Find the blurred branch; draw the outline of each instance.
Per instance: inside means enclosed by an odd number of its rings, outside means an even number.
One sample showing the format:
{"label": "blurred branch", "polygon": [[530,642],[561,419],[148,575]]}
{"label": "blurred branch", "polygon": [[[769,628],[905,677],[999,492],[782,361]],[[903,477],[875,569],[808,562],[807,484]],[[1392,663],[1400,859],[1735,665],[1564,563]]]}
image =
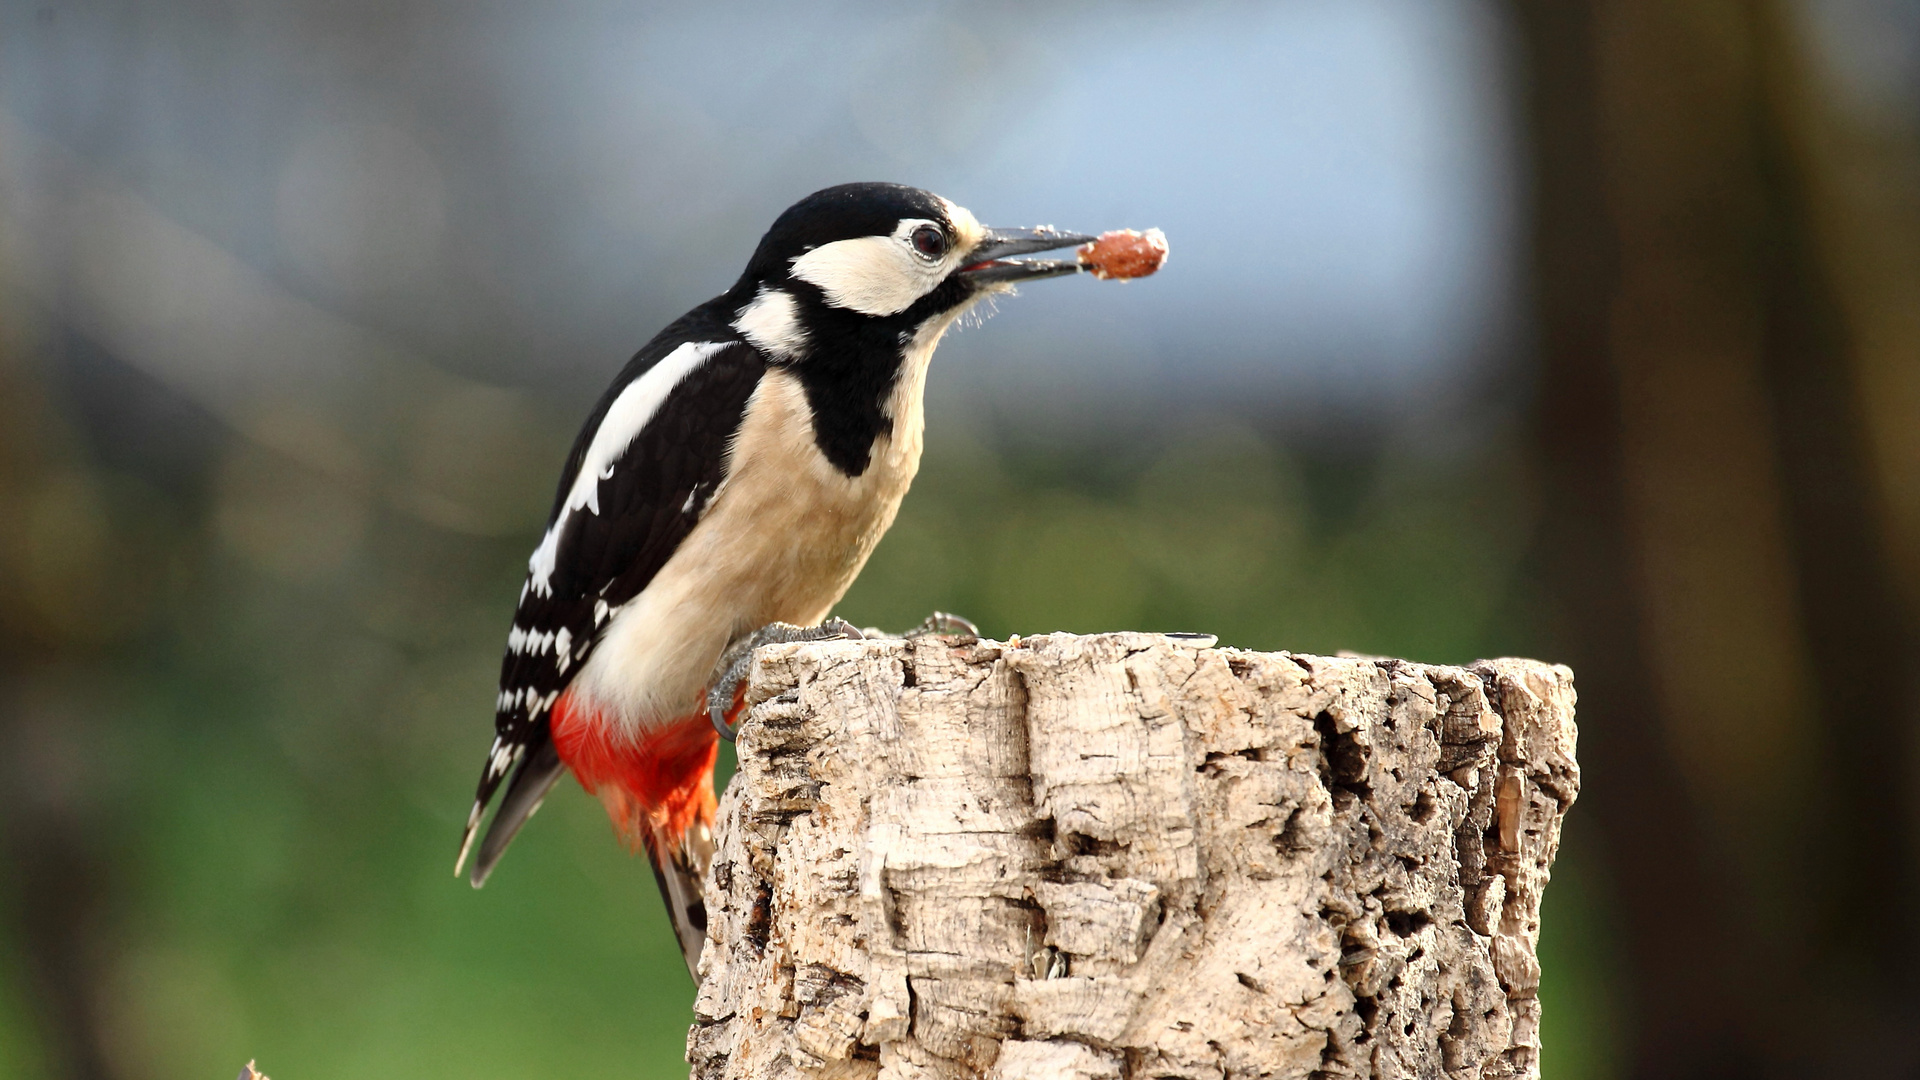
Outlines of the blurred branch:
{"label": "blurred branch", "polygon": [[239,434],[413,518],[460,533],[507,536],[535,529],[546,508],[548,475],[564,454],[566,433],[522,394],[451,375],[383,337],[284,290],[265,274],[165,215],[132,190],[98,174],[53,141],[33,133],[0,108],[0,229],[19,256],[4,264],[1,284],[103,344],[110,352],[205,408]]}

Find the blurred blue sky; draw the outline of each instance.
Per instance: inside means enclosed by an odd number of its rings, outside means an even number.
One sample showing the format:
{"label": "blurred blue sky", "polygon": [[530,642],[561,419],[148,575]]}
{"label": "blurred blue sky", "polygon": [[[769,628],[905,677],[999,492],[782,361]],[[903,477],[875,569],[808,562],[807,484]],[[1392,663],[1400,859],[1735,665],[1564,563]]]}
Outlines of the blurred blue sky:
{"label": "blurred blue sky", "polygon": [[[569,412],[665,320],[727,286],[771,217],[807,190],[850,179],[892,178],[940,190],[993,223],[1166,228],[1173,246],[1169,270],[1143,284],[1050,283],[1002,306],[990,334],[961,333],[944,354],[935,395],[977,394],[1037,421],[1187,398],[1280,417],[1324,409],[1383,415],[1427,407],[1444,376],[1502,360],[1510,343],[1516,187],[1502,23],[1480,0],[1328,0],[1192,5],[713,4],[669,12],[630,4],[292,3],[11,7],[0,60],[0,108],[92,175],[123,183],[155,210],[232,254],[276,286],[470,379],[540,389]],[[59,170],[24,182],[16,146],[8,213],[44,224],[73,179]],[[71,260],[62,228],[38,228],[38,261]],[[296,354],[234,359],[279,367],[297,384]],[[51,268],[84,284],[101,276]]]}

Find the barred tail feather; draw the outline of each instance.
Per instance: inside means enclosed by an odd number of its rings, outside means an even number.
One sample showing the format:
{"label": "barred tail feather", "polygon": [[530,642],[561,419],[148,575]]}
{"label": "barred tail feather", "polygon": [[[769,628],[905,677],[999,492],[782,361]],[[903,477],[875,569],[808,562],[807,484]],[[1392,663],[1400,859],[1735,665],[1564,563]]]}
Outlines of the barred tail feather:
{"label": "barred tail feather", "polygon": [[[537,748],[525,757],[509,783],[505,794],[479,846],[479,852],[472,871],[471,882],[475,888],[481,887],[520,829],[539,807],[547,794],[563,774],[566,768],[551,740],[542,740]],[[463,844],[461,856],[463,862],[477,821],[477,815],[470,823],[467,837]]]}

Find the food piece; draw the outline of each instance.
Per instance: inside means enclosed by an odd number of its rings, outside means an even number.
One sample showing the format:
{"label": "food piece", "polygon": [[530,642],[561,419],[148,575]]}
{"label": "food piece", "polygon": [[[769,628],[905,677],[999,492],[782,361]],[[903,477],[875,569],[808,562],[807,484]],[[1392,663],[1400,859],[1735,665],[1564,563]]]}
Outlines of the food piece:
{"label": "food piece", "polygon": [[1168,243],[1162,230],[1155,228],[1144,231],[1120,230],[1103,233],[1094,242],[1081,246],[1077,252],[1078,260],[1083,267],[1100,279],[1128,280],[1152,275],[1164,264],[1168,253]]}

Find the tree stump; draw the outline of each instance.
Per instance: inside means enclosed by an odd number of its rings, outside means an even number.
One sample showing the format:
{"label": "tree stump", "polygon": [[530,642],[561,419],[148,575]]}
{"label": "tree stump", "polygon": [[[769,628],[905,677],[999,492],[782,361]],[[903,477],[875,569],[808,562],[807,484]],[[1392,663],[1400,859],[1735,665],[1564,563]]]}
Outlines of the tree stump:
{"label": "tree stump", "polygon": [[1463,667],[1213,649],[1211,639],[1120,633],[961,644],[935,637],[765,647],[756,658],[738,743],[740,769],[723,797],[708,890],[709,934],[688,1057],[699,1080],[797,1078],[1060,1080],[1135,1077],[1530,1077],[1538,1075],[1538,913],[1564,814],[1578,791],[1571,671],[1528,660],[1494,660]]}

